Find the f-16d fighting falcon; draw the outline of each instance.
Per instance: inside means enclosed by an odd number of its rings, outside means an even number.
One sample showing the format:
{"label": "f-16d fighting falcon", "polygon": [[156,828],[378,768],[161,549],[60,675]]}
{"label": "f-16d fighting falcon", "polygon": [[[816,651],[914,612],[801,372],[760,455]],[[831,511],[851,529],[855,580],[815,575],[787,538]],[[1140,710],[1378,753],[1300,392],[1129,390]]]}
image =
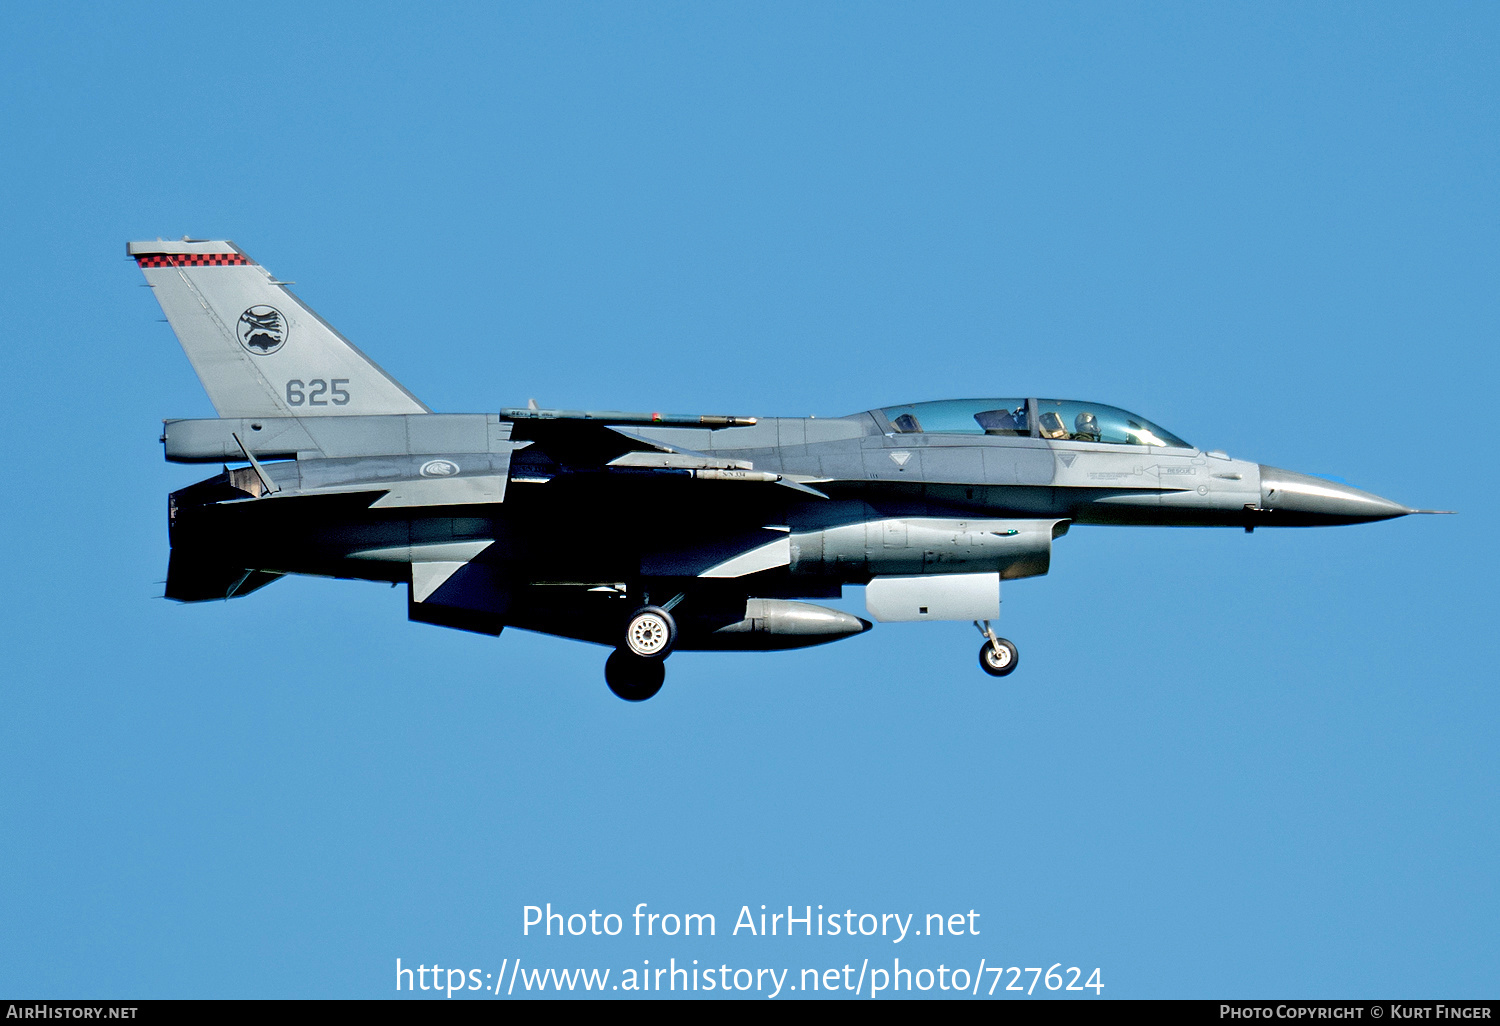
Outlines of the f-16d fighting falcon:
{"label": "f-16d fighting falcon", "polygon": [[612,650],[603,668],[610,690],[627,701],[646,700],[662,688],[665,659],[676,650],[773,650],[824,644],[868,631],[872,622],[804,599],[838,598],[844,585],[865,585],[867,610],[875,621],[972,621],[983,636],[978,664],[997,678],[1017,669],[1017,647],[995,633],[1003,581],[1047,574],[1053,543],[1075,525],[1274,527],[1353,524],[1425,512],[1336,483],[1199,449],[1143,416],[1101,403],[1022,396],[921,402],[823,419],[511,408],[475,414],[435,414],[230,241],[182,240],[128,244],[219,415],[217,419],[166,420],[162,437],[168,462],[224,464],[222,472],[170,494],[167,598],[187,603],[243,597],[291,573],[404,584],[413,621],[498,636],[508,626],[601,644]]}

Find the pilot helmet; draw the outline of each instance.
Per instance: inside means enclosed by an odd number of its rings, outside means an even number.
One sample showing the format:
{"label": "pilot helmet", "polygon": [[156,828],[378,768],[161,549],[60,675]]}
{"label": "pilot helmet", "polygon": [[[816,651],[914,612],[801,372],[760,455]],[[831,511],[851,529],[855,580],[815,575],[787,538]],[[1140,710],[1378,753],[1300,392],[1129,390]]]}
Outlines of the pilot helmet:
{"label": "pilot helmet", "polygon": [[1100,437],[1100,431],[1096,417],[1090,412],[1085,411],[1078,414],[1075,420],[1075,434],[1091,436],[1096,439]]}

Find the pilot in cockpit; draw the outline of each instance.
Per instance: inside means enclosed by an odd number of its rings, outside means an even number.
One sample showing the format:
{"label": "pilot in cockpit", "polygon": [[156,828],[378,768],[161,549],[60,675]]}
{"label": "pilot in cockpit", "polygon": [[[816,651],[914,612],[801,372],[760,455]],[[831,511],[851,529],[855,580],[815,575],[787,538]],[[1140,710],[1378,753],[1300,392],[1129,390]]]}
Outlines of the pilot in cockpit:
{"label": "pilot in cockpit", "polygon": [[1075,430],[1072,436],[1073,440],[1097,442],[1101,439],[1101,434],[1097,419],[1091,412],[1085,411],[1078,414],[1075,420]]}

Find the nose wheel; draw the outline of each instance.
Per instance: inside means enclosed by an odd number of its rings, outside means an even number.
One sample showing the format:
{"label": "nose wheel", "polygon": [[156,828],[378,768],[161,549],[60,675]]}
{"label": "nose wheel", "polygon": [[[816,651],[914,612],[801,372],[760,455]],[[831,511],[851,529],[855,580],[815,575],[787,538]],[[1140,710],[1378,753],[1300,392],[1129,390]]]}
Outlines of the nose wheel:
{"label": "nose wheel", "polygon": [[1015,645],[1007,639],[1001,638],[995,634],[988,621],[976,621],[975,626],[986,639],[979,651],[979,664],[987,674],[997,677],[1007,676],[1015,670],[1018,664],[1018,651]]}

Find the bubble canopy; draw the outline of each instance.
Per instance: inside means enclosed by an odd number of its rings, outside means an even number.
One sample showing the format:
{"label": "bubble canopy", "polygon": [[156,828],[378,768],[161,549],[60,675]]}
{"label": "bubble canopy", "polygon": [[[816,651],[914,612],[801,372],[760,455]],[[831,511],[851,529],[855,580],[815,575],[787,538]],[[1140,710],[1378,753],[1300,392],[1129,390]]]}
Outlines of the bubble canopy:
{"label": "bubble canopy", "polygon": [[1027,398],[949,399],[882,409],[894,433],[929,433],[1012,436],[1111,444],[1192,449],[1192,445],[1145,418],[1116,407],[1084,401]]}

